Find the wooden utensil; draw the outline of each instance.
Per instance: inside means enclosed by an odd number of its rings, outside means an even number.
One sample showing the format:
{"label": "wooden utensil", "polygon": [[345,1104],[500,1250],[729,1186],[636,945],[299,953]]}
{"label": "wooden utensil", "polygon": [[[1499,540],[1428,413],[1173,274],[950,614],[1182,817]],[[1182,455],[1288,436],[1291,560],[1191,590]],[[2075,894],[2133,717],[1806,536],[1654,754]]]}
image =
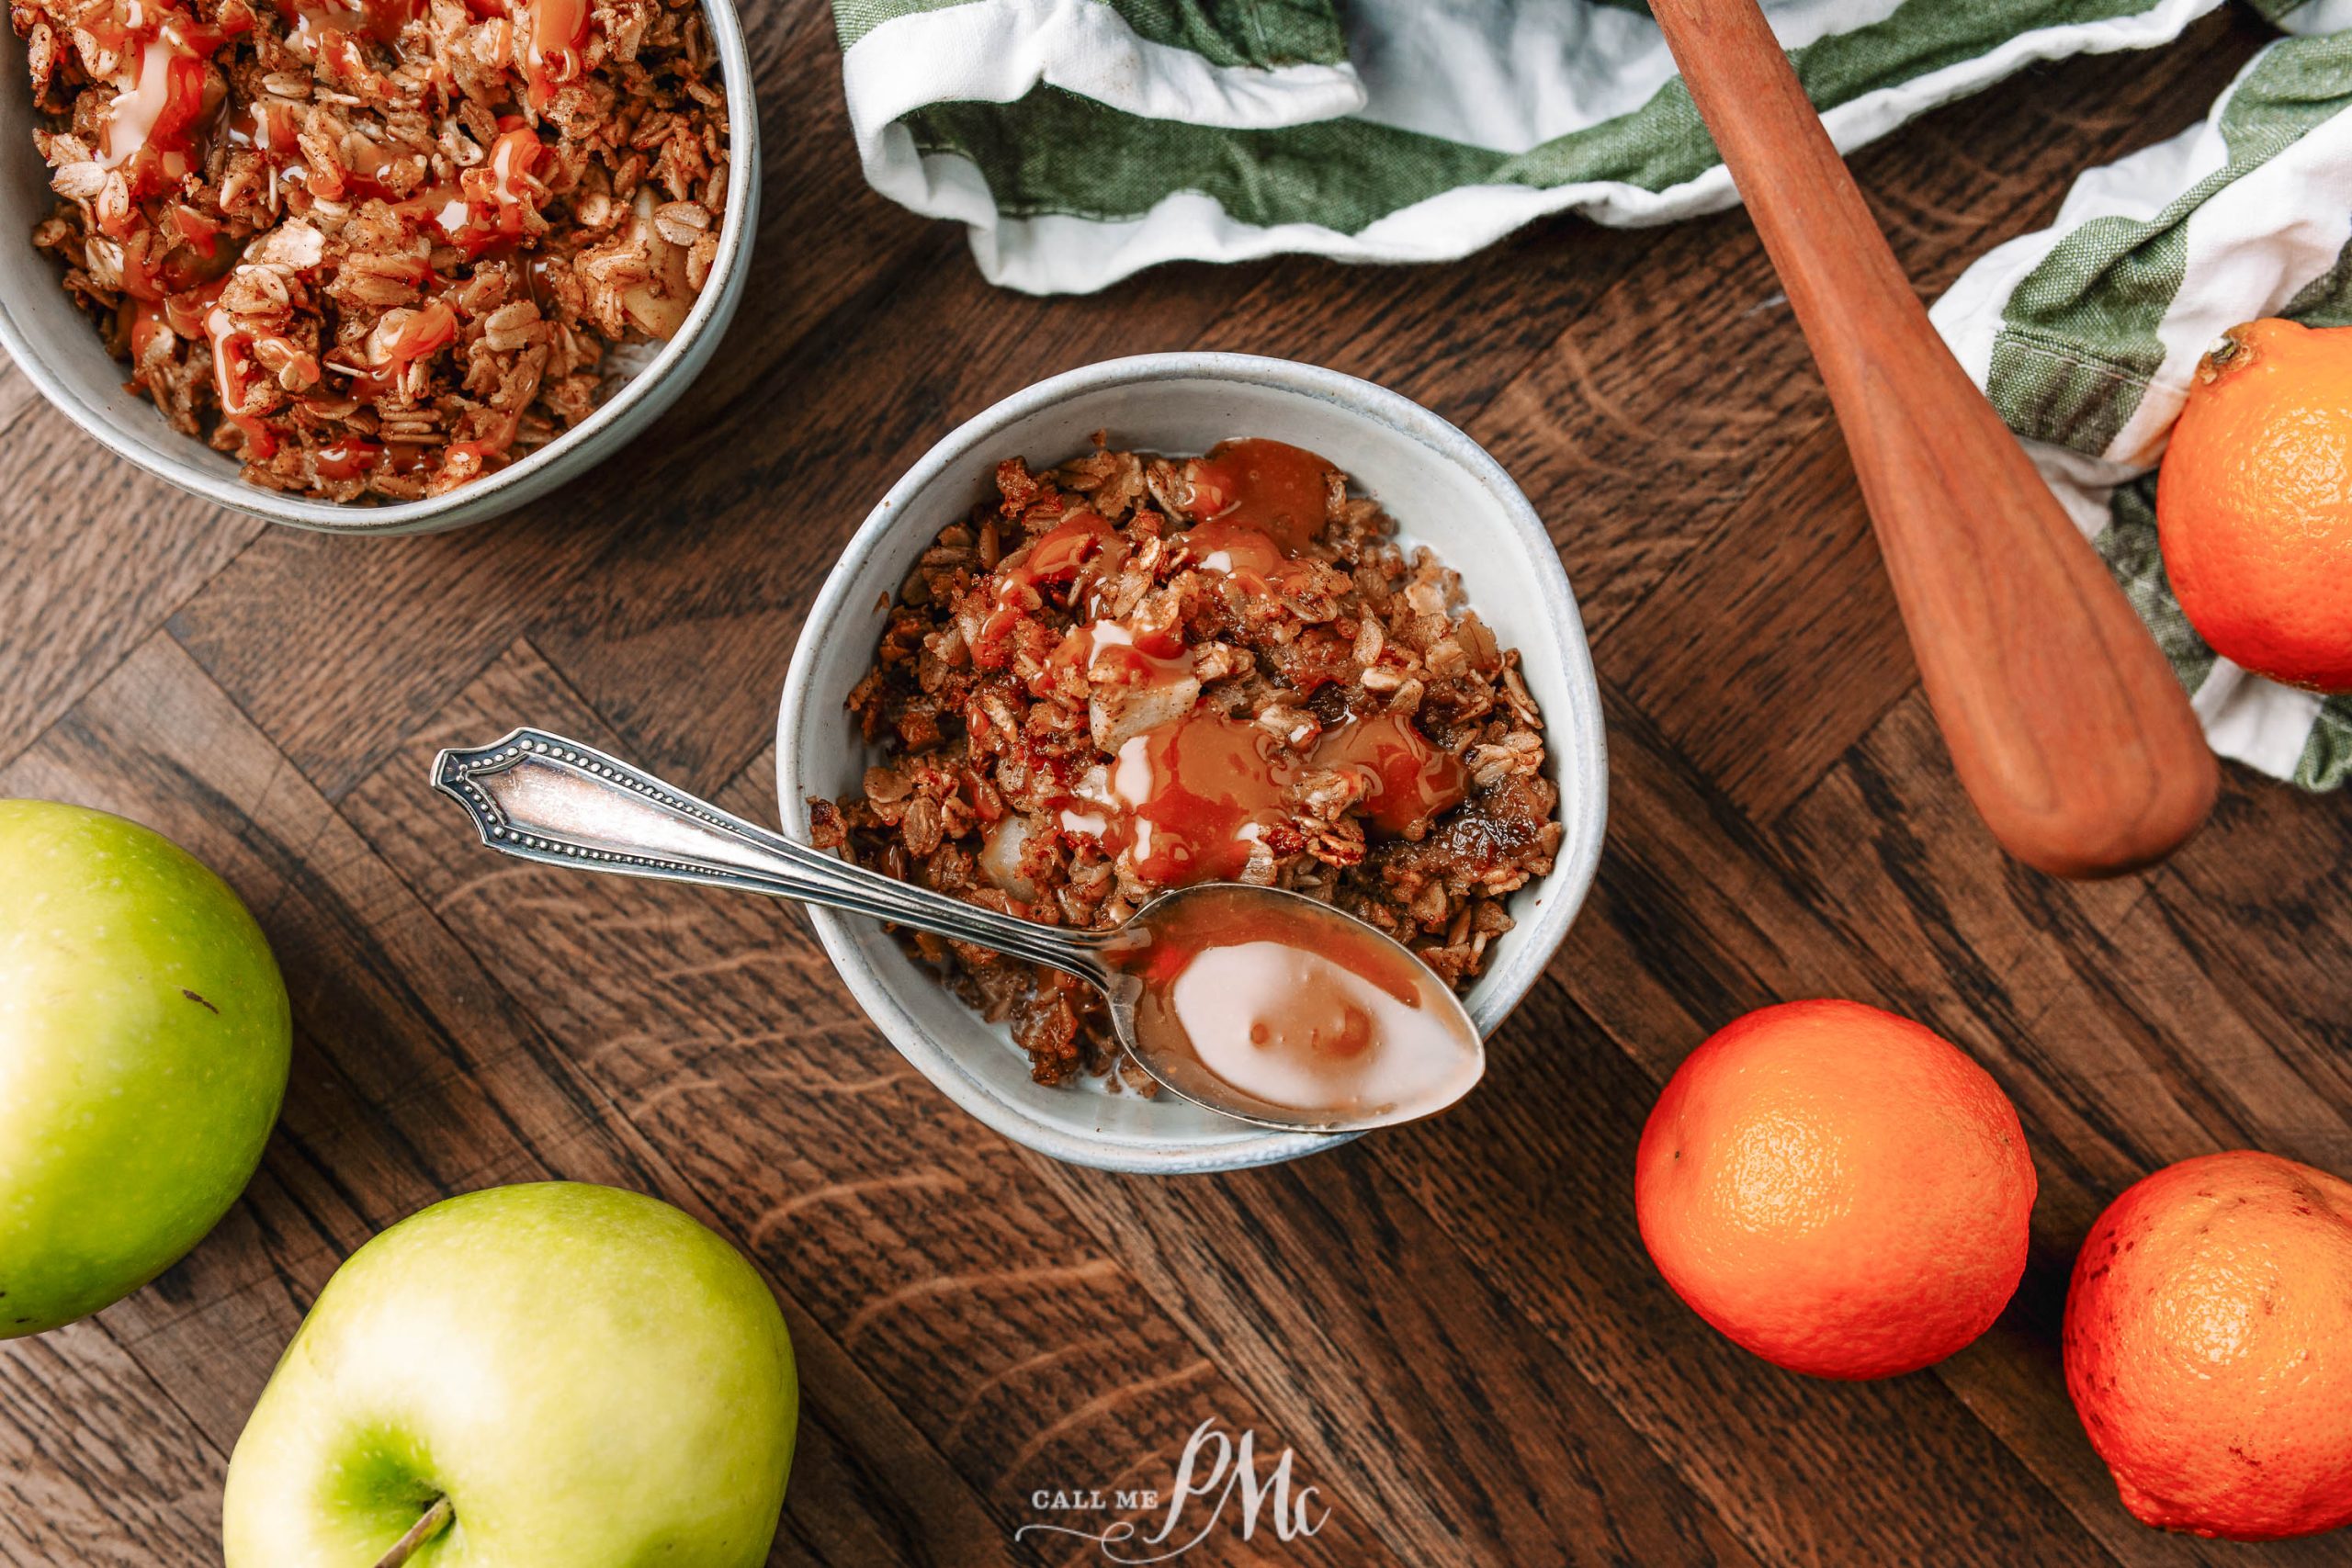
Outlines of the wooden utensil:
{"label": "wooden utensil", "polygon": [[1752,217],[1820,368],[1845,435],[1927,691],[1961,780],[1994,835],[2018,859],[2056,875],[2117,874],[2158,861],[2188,839],[2209,813],[2219,771],[2178,681],[2092,548],[2063,511],[2015,438],[1948,351],[1896,261],[1754,0],[1652,0],[1652,10]]}

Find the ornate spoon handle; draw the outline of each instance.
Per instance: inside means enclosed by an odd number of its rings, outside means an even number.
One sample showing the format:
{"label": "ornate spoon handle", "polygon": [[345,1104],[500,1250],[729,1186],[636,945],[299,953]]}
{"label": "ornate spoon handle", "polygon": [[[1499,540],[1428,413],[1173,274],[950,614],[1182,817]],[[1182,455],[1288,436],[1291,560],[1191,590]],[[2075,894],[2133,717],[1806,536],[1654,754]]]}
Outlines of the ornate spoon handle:
{"label": "ornate spoon handle", "polygon": [[594,749],[542,731],[520,728],[487,748],[443,750],[435,760],[432,784],[464,807],[489,847],[518,858],[621,874],[715,886],[819,904],[973,943],[1102,984],[1109,976],[1098,956],[1101,936],[1060,930],[982,908],[834,858],[756,826]]}

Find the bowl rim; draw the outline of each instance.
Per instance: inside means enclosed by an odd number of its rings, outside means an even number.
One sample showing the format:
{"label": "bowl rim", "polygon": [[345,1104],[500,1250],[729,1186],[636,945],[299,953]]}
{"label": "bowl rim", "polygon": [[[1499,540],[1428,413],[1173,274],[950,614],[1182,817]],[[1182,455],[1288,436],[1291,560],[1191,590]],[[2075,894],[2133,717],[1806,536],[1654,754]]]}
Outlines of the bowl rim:
{"label": "bowl rim", "polygon": [[[807,834],[807,806],[796,785],[795,720],[810,704],[820,628],[840,623],[850,606],[854,579],[906,513],[910,501],[945,475],[967,467],[1004,427],[1079,394],[1140,383],[1192,379],[1257,386],[1312,398],[1383,424],[1464,469],[1495,499],[1504,525],[1552,569],[1541,582],[1570,697],[1567,714],[1545,714],[1546,734],[1565,782],[1572,757],[1581,771],[1562,818],[1568,832],[1552,874],[1541,882],[1541,938],[1486,976],[1470,1010],[1482,1036],[1490,1035],[1526,996],[1564,940],[1594,879],[1605,832],[1608,767],[1598,682],[1581,617],[1558,552],[1530,501],[1496,459],[1457,426],[1400,393],[1340,371],[1292,360],[1217,351],[1185,351],[1120,357],[1062,372],[1014,393],[964,422],[934,445],[894,484],[842,548],[801,628],[779,701],[775,761],[780,818],[788,832]],[[998,1098],[899,1004],[858,946],[848,917],[811,906],[807,912],[841,980],[895,1050],[958,1106],[1013,1142],[1066,1162],[1136,1174],[1206,1173],[1276,1163],[1339,1145],[1358,1135],[1268,1132],[1250,1136],[1140,1145],[1083,1134],[1032,1116]]]}
{"label": "bowl rim", "polygon": [[581,423],[514,465],[435,497],[388,504],[321,502],[274,491],[176,453],[177,443],[206,452],[202,442],[158,422],[153,445],[122,435],[37,355],[15,320],[16,303],[0,297],[0,346],[51,405],[113,454],[186,492],[266,521],[323,533],[352,536],[402,535],[485,519],[524,503],[565,477],[548,471],[580,459],[616,433],[634,434],[632,415],[693,355],[716,319],[723,326],[752,249],[751,226],[756,220],[761,163],[757,107],[748,49],[733,0],[699,0],[718,56],[729,121],[729,180],[718,255],[682,328],[641,370]]}

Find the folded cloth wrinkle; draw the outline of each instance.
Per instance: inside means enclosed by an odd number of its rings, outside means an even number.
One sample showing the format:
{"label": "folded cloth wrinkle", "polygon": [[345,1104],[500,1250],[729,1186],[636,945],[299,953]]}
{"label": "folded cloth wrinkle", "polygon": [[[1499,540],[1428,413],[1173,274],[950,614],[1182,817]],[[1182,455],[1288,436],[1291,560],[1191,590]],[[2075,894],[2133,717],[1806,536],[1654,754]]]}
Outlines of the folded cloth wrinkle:
{"label": "folded cloth wrinkle", "polygon": [[[835,0],[852,122],[869,182],[912,209],[967,224],[977,261],[991,281],[1033,293],[1090,292],[1164,260],[1238,260],[1294,250],[1359,261],[1425,262],[1465,255],[1543,215],[1573,209],[1607,224],[1655,223],[1723,208],[1737,199],[1644,5],[1632,0]],[[2036,62],[2081,52],[2142,49],[2167,40],[2222,0],[1767,0],[1769,13],[1840,146],[1850,148]]]}

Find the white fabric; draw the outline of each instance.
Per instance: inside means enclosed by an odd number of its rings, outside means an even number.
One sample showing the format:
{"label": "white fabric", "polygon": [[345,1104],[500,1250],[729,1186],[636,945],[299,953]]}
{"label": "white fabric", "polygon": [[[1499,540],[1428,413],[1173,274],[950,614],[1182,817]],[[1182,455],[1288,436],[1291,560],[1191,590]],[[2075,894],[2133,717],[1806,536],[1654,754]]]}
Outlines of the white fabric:
{"label": "white fabric", "polygon": [[[1351,55],[1367,87],[1366,120],[1513,154],[1641,107],[1677,73],[1662,35],[1647,15],[1580,0],[1350,0]],[[1798,49],[1829,34],[1880,21],[1903,0],[1782,0],[1772,6],[1773,26],[1785,49]]]}

